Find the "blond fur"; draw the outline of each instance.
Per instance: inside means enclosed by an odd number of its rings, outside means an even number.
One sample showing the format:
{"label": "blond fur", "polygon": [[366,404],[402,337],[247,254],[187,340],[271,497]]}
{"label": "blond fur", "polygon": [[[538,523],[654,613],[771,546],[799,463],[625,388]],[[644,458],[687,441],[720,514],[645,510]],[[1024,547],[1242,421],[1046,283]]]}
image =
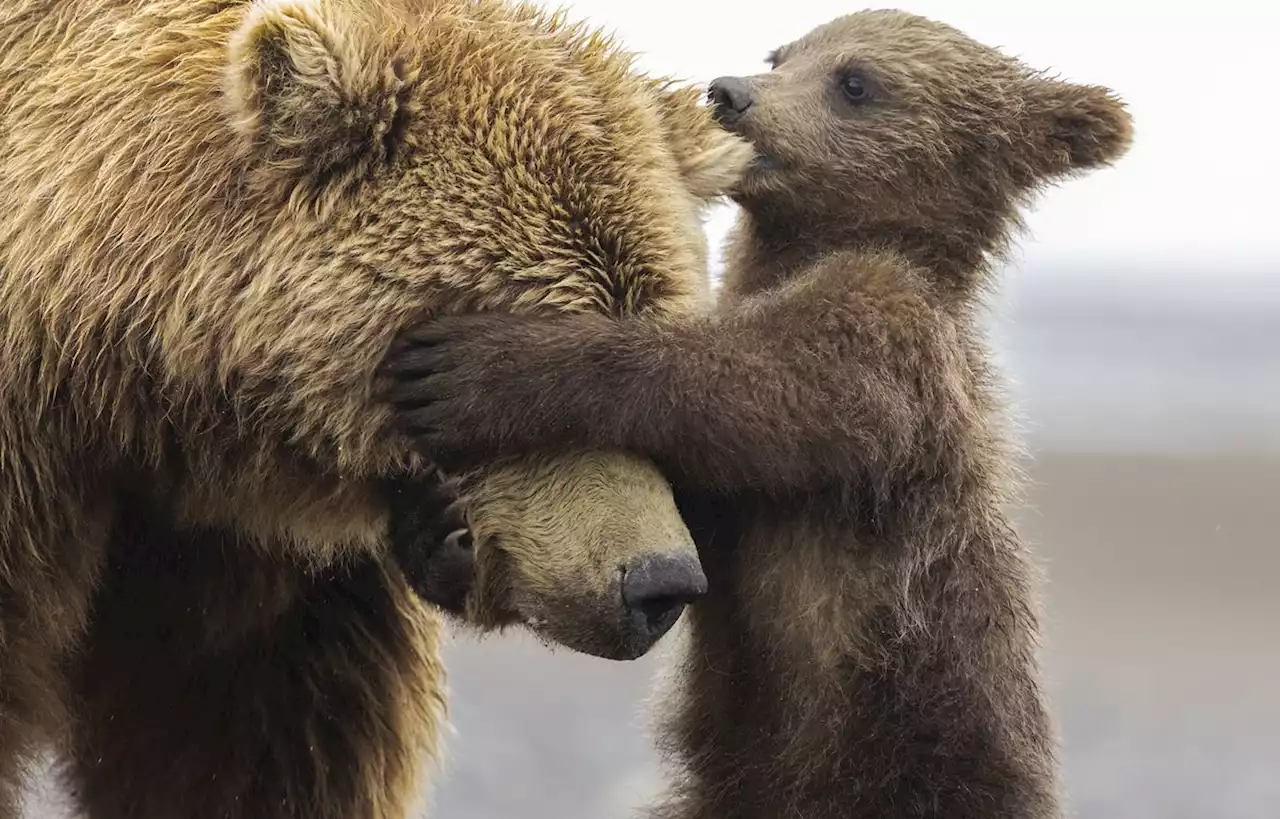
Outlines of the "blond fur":
{"label": "blond fur", "polygon": [[[751,155],[743,143],[718,133],[692,99],[630,71],[630,57],[597,34],[531,8],[484,0],[195,0],[11,0],[0,9],[0,625],[0,814],[10,818],[22,762],[43,737],[63,743],[83,808],[96,817],[226,816],[391,817],[403,814],[423,754],[433,755],[444,715],[436,616],[412,602],[397,569],[381,557],[386,515],[377,480],[424,466],[372,397],[374,368],[399,330],[429,314],[483,309],[658,314],[696,309],[706,297],[698,209]],[[663,489],[640,505],[662,517]],[[559,571],[526,576],[550,585]],[[557,470],[532,459],[526,470]]]}

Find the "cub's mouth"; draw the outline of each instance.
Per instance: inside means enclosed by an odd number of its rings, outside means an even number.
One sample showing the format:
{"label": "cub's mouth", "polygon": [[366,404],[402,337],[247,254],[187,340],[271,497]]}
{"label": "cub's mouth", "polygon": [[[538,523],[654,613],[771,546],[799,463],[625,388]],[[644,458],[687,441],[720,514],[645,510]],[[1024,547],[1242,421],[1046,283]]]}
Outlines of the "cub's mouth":
{"label": "cub's mouth", "polygon": [[747,166],[732,195],[734,200],[740,203],[756,202],[785,192],[789,186],[790,173],[792,166],[774,154],[761,149],[757,144],[753,143],[756,153],[751,163]]}

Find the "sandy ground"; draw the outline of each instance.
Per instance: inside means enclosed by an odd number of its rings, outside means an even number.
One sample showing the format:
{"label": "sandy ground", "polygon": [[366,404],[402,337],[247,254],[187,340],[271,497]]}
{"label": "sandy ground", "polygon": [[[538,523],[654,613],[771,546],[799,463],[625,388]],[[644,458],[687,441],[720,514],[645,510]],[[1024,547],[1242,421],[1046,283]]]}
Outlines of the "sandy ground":
{"label": "sandy ground", "polygon": [[[1280,600],[1273,587],[1280,570],[1280,458],[1184,458],[1041,455],[1032,472],[1035,483],[1022,529],[1048,569],[1046,658],[1054,703],[1063,728],[1066,777],[1074,814],[1095,819],[1273,819],[1280,814]],[[433,798],[437,817],[597,819],[632,815],[662,784],[646,737],[645,699],[663,658],[656,654],[636,663],[617,664],[546,649],[523,638],[459,639],[449,648],[455,728],[448,772]],[[30,818],[63,817],[48,781],[32,798]]]}

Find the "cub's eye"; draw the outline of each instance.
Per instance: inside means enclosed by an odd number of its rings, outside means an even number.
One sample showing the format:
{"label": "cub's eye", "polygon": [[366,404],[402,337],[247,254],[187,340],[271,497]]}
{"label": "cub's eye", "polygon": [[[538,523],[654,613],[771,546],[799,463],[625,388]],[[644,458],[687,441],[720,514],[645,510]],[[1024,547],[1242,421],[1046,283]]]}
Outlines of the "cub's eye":
{"label": "cub's eye", "polygon": [[841,79],[841,90],[846,99],[853,103],[861,103],[866,101],[870,96],[865,76],[860,72],[855,71],[847,74]]}

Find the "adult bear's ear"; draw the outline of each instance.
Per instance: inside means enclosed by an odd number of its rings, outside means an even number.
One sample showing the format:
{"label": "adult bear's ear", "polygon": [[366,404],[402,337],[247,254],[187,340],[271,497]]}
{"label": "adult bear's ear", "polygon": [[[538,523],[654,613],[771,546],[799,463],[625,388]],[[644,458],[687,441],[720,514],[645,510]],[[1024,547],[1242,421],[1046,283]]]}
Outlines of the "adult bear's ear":
{"label": "adult bear's ear", "polygon": [[1076,84],[1048,78],[1036,77],[1028,81],[1026,102],[1037,155],[1032,160],[1044,174],[1055,175],[1088,170],[1112,164],[1128,150],[1133,138],[1132,117],[1124,103],[1109,89],[1100,86]]}
{"label": "adult bear's ear", "polygon": [[731,194],[755,155],[754,149],[744,140],[719,126],[712,117],[710,108],[702,103],[703,93],[695,87],[675,87],[670,81],[654,83],[659,97],[660,112],[675,159],[690,190],[697,198],[708,200]]}
{"label": "adult bear's ear", "polygon": [[368,21],[345,20],[337,4],[320,0],[255,0],[230,40],[226,81],[236,129],[275,159],[298,171],[327,171],[363,158],[384,157],[395,148],[410,114],[408,89],[415,80],[386,45],[398,39],[393,31],[372,32]]}

